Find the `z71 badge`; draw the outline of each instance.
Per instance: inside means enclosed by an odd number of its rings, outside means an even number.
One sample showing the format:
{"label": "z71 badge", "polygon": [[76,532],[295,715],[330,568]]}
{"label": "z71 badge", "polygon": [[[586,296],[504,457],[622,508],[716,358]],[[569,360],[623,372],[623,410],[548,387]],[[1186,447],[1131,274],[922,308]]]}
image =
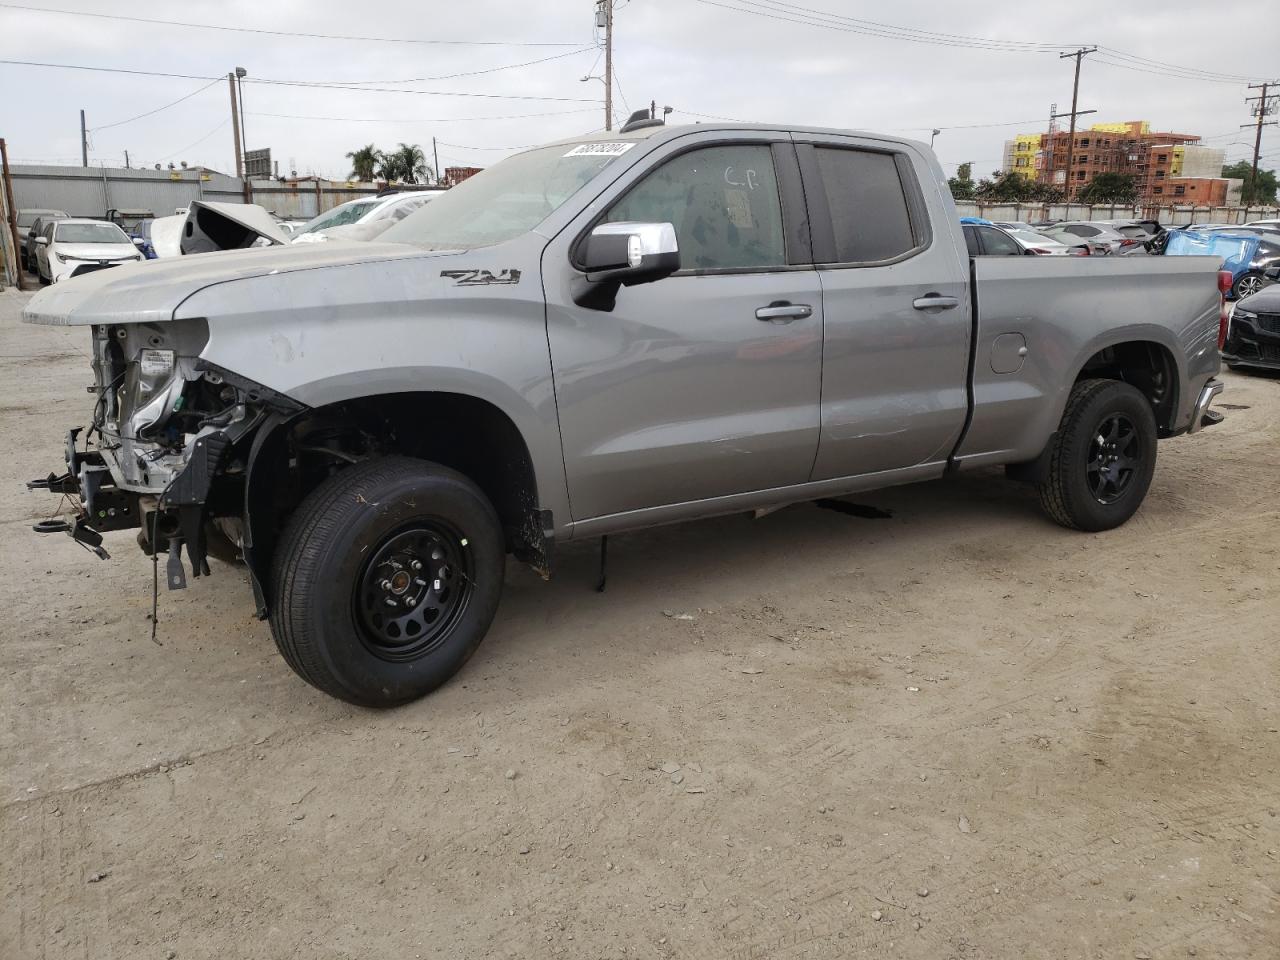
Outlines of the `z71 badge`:
{"label": "z71 badge", "polygon": [[515,284],[519,282],[522,272],[518,269],[503,269],[495,273],[486,269],[461,269],[457,270],[442,270],[440,276],[454,279],[459,286],[503,284]]}

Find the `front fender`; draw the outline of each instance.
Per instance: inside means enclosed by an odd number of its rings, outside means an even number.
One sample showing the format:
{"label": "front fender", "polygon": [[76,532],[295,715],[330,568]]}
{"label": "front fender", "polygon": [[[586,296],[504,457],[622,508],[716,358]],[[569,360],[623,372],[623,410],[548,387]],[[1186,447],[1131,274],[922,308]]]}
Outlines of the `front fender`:
{"label": "front fender", "polygon": [[[558,535],[569,514],[545,321],[545,305],[537,263],[542,240],[531,235],[478,252],[429,255],[246,278],[201,290],[181,305],[180,316],[207,317],[210,335],[201,357],[313,408],[371,396],[429,391],[470,396],[495,406],[514,423],[528,445],[541,505],[554,513]],[[474,282],[477,275],[491,278],[491,283]]]}

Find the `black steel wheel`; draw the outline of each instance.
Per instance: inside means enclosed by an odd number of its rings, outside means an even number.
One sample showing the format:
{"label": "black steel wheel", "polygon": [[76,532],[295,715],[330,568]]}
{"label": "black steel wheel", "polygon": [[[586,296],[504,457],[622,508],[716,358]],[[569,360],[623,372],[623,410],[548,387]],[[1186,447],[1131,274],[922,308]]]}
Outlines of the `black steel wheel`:
{"label": "black steel wheel", "polygon": [[398,456],[364,461],[334,474],[308,496],[290,518],[273,558],[271,586],[271,630],[284,660],[308,683],[337,698],[365,706],[391,706],[422,697],[455,674],[478,647],[492,621],[501,593],[505,561],[504,539],[498,516],[482,492],[467,477],[440,465]]}
{"label": "black steel wheel", "polygon": [[444,639],[463,615],[474,591],[469,540],[442,519],[415,521],[405,529],[391,533],[372,553],[357,584],[356,603],[363,642],[374,655],[393,661],[416,660]]}
{"label": "black steel wheel", "polygon": [[1103,531],[1123,524],[1138,510],[1150,485],[1156,464],[1157,425],[1151,403],[1137,388],[1117,380],[1095,379],[1076,382],[1068,399],[1057,434],[1051,442],[1048,476],[1039,486],[1041,504],[1047,515],[1065,527],[1088,531]]}
{"label": "black steel wheel", "polygon": [[1140,470],[1142,453],[1137,428],[1124,414],[1116,413],[1105,417],[1091,441],[1086,472],[1090,489],[1097,501],[1105,506],[1114,503],[1121,498]]}

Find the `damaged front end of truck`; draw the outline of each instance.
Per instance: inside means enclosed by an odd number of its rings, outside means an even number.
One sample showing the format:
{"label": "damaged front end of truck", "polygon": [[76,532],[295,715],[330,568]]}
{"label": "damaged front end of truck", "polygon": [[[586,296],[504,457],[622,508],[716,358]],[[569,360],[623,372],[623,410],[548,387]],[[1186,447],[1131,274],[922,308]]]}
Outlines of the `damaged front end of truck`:
{"label": "damaged front end of truck", "polygon": [[64,532],[104,560],[103,533],[137,528],[139,544],[148,555],[167,555],[165,582],[171,590],[187,586],[181,553],[184,546],[193,578],[209,573],[208,556],[235,561],[251,548],[250,533],[244,522],[247,478],[258,447],[253,440],[304,410],[301,404],[199,358],[208,338],[208,324],[201,318],[154,323],[101,324],[92,326],[93,385],[89,422],[67,433],[66,470],[28,483],[28,488],[49,490],[79,503],[73,517],[42,520],[34,529],[47,533]]}

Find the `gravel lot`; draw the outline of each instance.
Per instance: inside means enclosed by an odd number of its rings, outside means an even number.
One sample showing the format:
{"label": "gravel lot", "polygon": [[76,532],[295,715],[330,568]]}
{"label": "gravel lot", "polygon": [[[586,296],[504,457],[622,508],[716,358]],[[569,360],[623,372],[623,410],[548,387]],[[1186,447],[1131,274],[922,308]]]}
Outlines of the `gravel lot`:
{"label": "gravel lot", "polygon": [[1280,582],[1277,578],[1280,379],[1227,374],[1227,422],[1199,436],[1165,442],[1148,503],[1126,528],[1101,536],[1067,533],[1041,518],[1031,493],[994,471],[856,498],[893,514],[868,520],[802,504],[759,519],[732,517],[614,539],[608,593],[594,594],[595,545],[565,546],[552,584],[513,564],[491,637],[457,679],[425,701],[391,712],[360,711],[314,693],[279,660],[240,570],[215,563],[214,575],[161,598],[160,646],[148,640],[151,568],[128,533],[108,535],[109,563],[29,527],[55,504],[21,484],[61,465],[62,434],[88,414],[88,333],[18,324],[24,294],[0,293],[0,604],[6,612],[0,648],[0,958],[596,958],[1256,958],[1280,950]]}

